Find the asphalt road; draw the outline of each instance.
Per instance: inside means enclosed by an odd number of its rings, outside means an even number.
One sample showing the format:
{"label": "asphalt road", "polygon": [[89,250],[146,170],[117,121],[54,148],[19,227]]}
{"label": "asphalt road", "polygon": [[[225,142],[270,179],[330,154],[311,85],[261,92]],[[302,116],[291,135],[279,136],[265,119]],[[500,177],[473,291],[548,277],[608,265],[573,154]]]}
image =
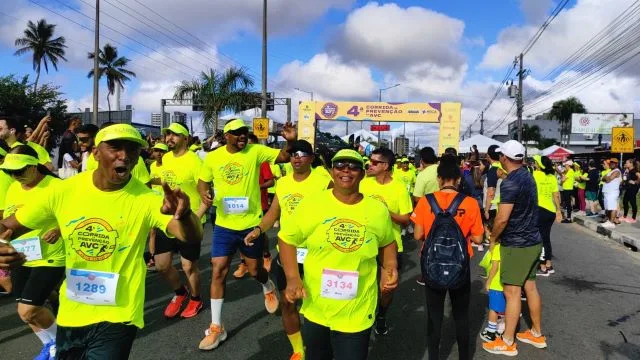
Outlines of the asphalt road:
{"label": "asphalt road", "polygon": [[[543,332],[547,336],[548,350],[538,350],[526,344],[519,344],[519,359],[640,359],[640,255],[623,248],[574,224],[556,224],[552,230],[556,274],[537,280],[543,299]],[[161,315],[172,293],[156,273],[149,273],[147,280],[147,297],[145,309],[146,327],[139,332],[132,351],[131,359],[289,359],[290,347],[282,328],[279,315],[270,315],[265,311],[260,286],[250,279],[235,280],[230,276],[227,286],[227,295],[223,309],[223,319],[230,338],[213,352],[200,352],[197,347],[210,321],[210,311],[208,307],[196,318],[185,320],[165,320]],[[415,244],[407,242],[401,282],[388,316],[391,332],[387,337],[372,337],[370,359],[425,359],[425,312],[423,288],[415,283],[415,279],[419,272]],[[2,297],[0,301],[0,359],[32,359],[40,350],[40,342],[20,320],[15,312],[15,306],[10,297]],[[496,358],[482,350],[478,334],[485,324],[487,297],[481,292],[482,280],[478,276],[479,268],[474,265],[472,269],[472,287],[470,331],[473,339],[476,359]],[[443,330],[442,358],[457,359],[453,322],[448,309]],[[203,244],[203,256],[200,260],[204,298],[208,299],[210,229],[207,229],[207,235]],[[475,265],[482,256],[475,256]]]}

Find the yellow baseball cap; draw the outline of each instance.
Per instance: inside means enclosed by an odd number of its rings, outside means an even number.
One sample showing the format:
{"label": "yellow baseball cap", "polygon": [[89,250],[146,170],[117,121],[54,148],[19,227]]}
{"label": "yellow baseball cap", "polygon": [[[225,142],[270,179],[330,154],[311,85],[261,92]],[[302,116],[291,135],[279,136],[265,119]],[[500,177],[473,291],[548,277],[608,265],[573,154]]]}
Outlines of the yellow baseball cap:
{"label": "yellow baseball cap", "polygon": [[242,119],[234,119],[230,121],[224,126],[223,133],[224,133],[246,127],[248,127]]}
{"label": "yellow baseball cap", "polygon": [[540,169],[544,170],[545,168],[546,167],[542,164],[541,157],[540,155],[534,155],[533,158],[536,163],[537,163],[540,168]]}
{"label": "yellow baseball cap", "polygon": [[169,151],[168,146],[166,144],[162,143],[156,143],[153,147],[153,149],[161,150],[167,152]]}
{"label": "yellow baseball cap", "polygon": [[148,146],[147,142],[142,138],[140,132],[132,126],[128,124],[115,124],[104,128],[99,131],[96,136],[95,141],[97,147],[101,142],[116,140],[124,140],[134,142],[144,147]]}
{"label": "yellow baseball cap", "polygon": [[190,151],[194,152],[202,148],[202,146],[198,144],[192,144],[189,148]]}
{"label": "yellow baseball cap", "polygon": [[169,131],[175,134],[182,135],[188,137],[189,135],[189,130],[182,125],[178,123],[171,123],[168,128],[163,128],[161,132],[162,132],[163,135],[166,135],[167,131]]}
{"label": "yellow baseball cap", "polygon": [[6,155],[4,162],[0,167],[0,169],[5,170],[19,170],[24,168],[27,166],[36,166],[39,162],[38,158],[25,154],[15,154],[11,153]]}
{"label": "yellow baseball cap", "polygon": [[364,167],[364,161],[362,157],[357,151],[349,149],[345,149],[338,151],[334,157],[332,159],[332,163],[333,163],[339,160],[350,160],[354,161],[358,163],[363,167]]}

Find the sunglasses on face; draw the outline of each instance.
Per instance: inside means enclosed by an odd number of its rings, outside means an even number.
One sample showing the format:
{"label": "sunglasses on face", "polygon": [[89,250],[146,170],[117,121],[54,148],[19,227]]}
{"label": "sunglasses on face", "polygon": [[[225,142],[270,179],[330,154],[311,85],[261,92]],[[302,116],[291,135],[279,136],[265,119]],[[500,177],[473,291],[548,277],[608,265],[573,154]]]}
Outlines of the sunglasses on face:
{"label": "sunglasses on face", "polygon": [[333,163],[333,168],[337,169],[338,170],[343,170],[347,169],[352,171],[357,170],[359,171],[362,170],[362,165],[357,163],[349,162],[338,161]]}
{"label": "sunglasses on face", "polygon": [[385,161],[380,161],[372,159],[370,160],[371,164],[371,165],[376,166],[380,164],[388,163]]}
{"label": "sunglasses on face", "polygon": [[18,177],[23,176],[27,169],[27,167],[23,167],[25,168],[14,170],[4,170],[6,174],[12,177]]}
{"label": "sunglasses on face", "polygon": [[296,158],[308,157],[312,155],[311,154],[301,151],[298,151],[291,153],[291,157]]}
{"label": "sunglasses on face", "polygon": [[239,129],[233,130],[228,131],[228,133],[234,136],[248,135],[248,128],[244,127]]}

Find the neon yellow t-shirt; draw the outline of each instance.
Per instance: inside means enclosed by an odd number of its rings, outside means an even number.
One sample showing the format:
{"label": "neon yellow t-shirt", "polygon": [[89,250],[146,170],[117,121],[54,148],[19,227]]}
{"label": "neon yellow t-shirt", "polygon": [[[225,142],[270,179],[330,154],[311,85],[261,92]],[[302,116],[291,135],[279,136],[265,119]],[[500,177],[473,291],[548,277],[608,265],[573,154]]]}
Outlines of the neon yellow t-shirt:
{"label": "neon yellow t-shirt", "polygon": [[[304,264],[304,285],[307,297],[303,299],[301,313],[311,321],[336,331],[351,333],[363,331],[373,325],[378,298],[377,271],[378,266],[376,259],[380,248],[391,244],[394,240],[389,212],[381,202],[367,197],[353,205],[347,205],[337,200],[330,189],[306,197],[300,204],[289,226],[281,228],[278,237],[291,246],[309,248]],[[323,270],[358,272],[357,295],[351,300],[334,299],[321,296]]]}
{"label": "neon yellow t-shirt", "polygon": [[413,196],[417,197],[421,197],[427,194],[435,192],[439,190],[439,186],[437,178],[437,166],[438,165],[434,164],[429,166],[422,171],[417,175],[413,192]]}
{"label": "neon yellow t-shirt", "polygon": [[[242,151],[232,154],[223,146],[207,154],[204,161],[199,178],[207,183],[214,182],[214,204],[216,208],[216,225],[233,230],[243,230],[255,227],[259,224],[262,217],[261,197],[259,186],[259,166],[264,162],[274,163],[280,153],[280,149],[274,149],[258,144],[247,144]],[[238,207],[245,208],[248,203],[248,208],[241,212],[231,208]],[[225,203],[227,208],[225,212]]]}
{"label": "neon yellow t-shirt", "polygon": [[585,174],[586,173],[580,170],[576,170],[574,175],[575,181],[577,184],[577,188],[580,189],[585,190],[586,188],[586,180],[583,180],[582,178]]}
{"label": "neon yellow t-shirt", "polygon": [[[156,178],[161,179],[161,172],[163,168],[162,166],[159,166],[157,161],[154,161],[154,162],[150,164],[150,169],[149,171],[151,179]],[[152,190],[156,193],[160,195],[163,195],[162,185],[152,185]]]}
{"label": "neon yellow t-shirt", "polygon": [[176,158],[172,151],[168,151],[162,158],[163,163],[160,174],[161,180],[169,185],[170,188],[174,189],[178,186],[189,198],[192,211],[197,211],[200,206],[201,198],[197,188],[202,163],[199,157],[193,152],[187,151],[182,155]]}
{"label": "neon yellow t-shirt", "polygon": [[405,186],[405,188],[409,193],[413,193],[417,178],[415,172],[410,170],[405,171],[401,169],[394,173],[394,178],[396,178],[402,182]]}
{"label": "neon yellow t-shirt", "polygon": [[[492,252],[491,253],[491,261],[498,261],[498,269],[490,284],[490,290],[503,291],[503,285],[501,281],[501,274],[500,276],[501,268],[501,259],[500,251],[501,246],[500,243],[496,243]],[[488,271],[490,271],[490,267]],[[554,175],[549,175],[552,176]]]}
{"label": "neon yellow t-shirt", "polygon": [[49,187],[31,202],[16,212],[15,216],[20,223],[29,228],[38,229],[55,220],[60,228],[65,247],[65,263],[67,274],[73,269],[114,273],[119,275],[117,282],[115,299],[116,305],[91,305],[69,299],[65,291],[67,279],[63,284],[60,293],[60,307],[57,320],[59,325],[69,327],[80,327],[103,322],[121,323],[128,322],[140,328],[144,326],[143,315],[144,311],[146,267],[143,256],[148,233],[153,227],[165,231],[173,216],[160,214],[163,198],[155,194],[141,182],[132,178],[122,190],[107,192],[97,189],[93,183],[93,171],[87,171]]}
{"label": "neon yellow t-shirt", "polygon": [[281,228],[287,228],[296,209],[302,200],[306,197],[324,190],[328,188],[329,182],[326,178],[315,171],[311,171],[310,175],[304,180],[299,182],[294,179],[292,175],[286,176],[279,180],[276,187],[276,193],[281,210],[280,220]]}
{"label": "neon yellow t-shirt", "polygon": [[[45,148],[38,144],[30,141],[28,141],[26,145],[30,147],[35,150],[38,156],[39,164],[44,165],[51,162],[50,154],[49,153]],[[9,147],[13,148],[20,145],[24,145],[23,143],[16,141]]]}
{"label": "neon yellow t-shirt", "polygon": [[[378,183],[375,177],[367,177],[360,182],[360,192],[367,196],[380,201],[386,206],[389,212],[401,215],[411,214],[413,210],[413,204],[409,192],[407,192],[405,184],[395,178],[389,183],[383,185]],[[403,253],[403,246],[401,234],[401,225],[392,222],[394,238],[398,245],[398,251]],[[403,172],[401,169],[396,175]]]}
{"label": "neon yellow t-shirt", "polygon": [[538,206],[543,208],[551,212],[555,213],[557,209],[554,202],[554,193],[558,193],[558,186],[556,177],[552,174],[548,174],[548,175],[541,171],[536,170],[533,172],[533,176],[536,183],[537,191],[538,202]]}
{"label": "neon yellow t-shirt", "polygon": [[[147,184],[151,179],[149,172],[146,167],[143,159],[139,156],[138,161],[132,170],[131,173],[132,176],[140,181],[144,184]],[[87,159],[86,172],[92,171],[98,168],[98,162],[94,157],[92,152]]]}
{"label": "neon yellow t-shirt", "polygon": [[[55,244],[49,244],[42,239],[43,235],[49,231],[57,227],[57,222],[50,220],[41,227],[33,230],[15,239],[16,240],[32,238],[37,236],[41,238],[40,243],[42,258],[41,260],[34,260],[26,262],[23,266],[32,267],[62,267],[65,263],[64,242],[59,239]],[[10,216],[29,202],[41,196],[45,192],[47,188],[61,181],[60,179],[50,176],[45,176],[35,187],[29,190],[25,190],[20,182],[16,181],[12,183],[8,190],[5,201],[3,217],[6,218]]]}
{"label": "neon yellow t-shirt", "polygon": [[278,181],[282,176],[282,172],[279,164],[270,164],[270,169],[274,177],[274,185],[271,187],[267,189],[269,194],[275,194],[276,186]]}
{"label": "neon yellow t-shirt", "polygon": [[611,171],[611,169],[605,169],[600,172],[600,176],[601,180],[599,183],[600,186],[603,186],[605,182],[601,179],[605,176],[608,175]]}
{"label": "neon yellow t-shirt", "polygon": [[563,190],[573,190],[573,184],[575,180],[574,175],[575,173],[573,169],[569,169],[564,175],[565,179],[562,183],[562,186]]}
{"label": "neon yellow t-shirt", "polygon": [[10,186],[14,181],[12,177],[8,175],[3,171],[0,171],[0,209],[4,209],[5,205],[5,201],[8,190]]}

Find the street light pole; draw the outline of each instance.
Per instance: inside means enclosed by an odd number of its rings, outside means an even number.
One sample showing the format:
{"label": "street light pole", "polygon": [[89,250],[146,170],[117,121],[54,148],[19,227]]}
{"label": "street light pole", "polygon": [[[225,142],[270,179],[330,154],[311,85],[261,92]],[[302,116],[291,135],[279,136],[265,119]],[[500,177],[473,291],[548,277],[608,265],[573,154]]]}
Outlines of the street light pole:
{"label": "street light pole", "polygon": [[94,37],[95,35],[94,44],[94,58],[93,81],[93,105],[92,124],[98,125],[98,117],[99,75],[99,64],[98,60],[99,54],[99,31],[100,1],[96,0],[96,4],[95,9],[96,9],[95,22]]}
{"label": "street light pole", "polygon": [[261,114],[262,119],[267,117],[267,0],[263,0],[263,26],[262,61],[262,91]]}
{"label": "street light pole", "polygon": [[[385,88],[380,88],[379,91],[379,102],[382,102],[382,92],[399,86],[402,84],[400,84],[399,83],[392,86]],[[381,132],[382,131],[378,130],[378,146],[380,149],[381,145]],[[378,126],[379,125],[382,123],[378,122]]]}
{"label": "street light pole", "polygon": [[300,92],[306,93],[309,94],[311,99],[309,100],[313,101],[314,99],[314,93],[310,91],[306,91],[299,88],[293,88],[296,90]]}

